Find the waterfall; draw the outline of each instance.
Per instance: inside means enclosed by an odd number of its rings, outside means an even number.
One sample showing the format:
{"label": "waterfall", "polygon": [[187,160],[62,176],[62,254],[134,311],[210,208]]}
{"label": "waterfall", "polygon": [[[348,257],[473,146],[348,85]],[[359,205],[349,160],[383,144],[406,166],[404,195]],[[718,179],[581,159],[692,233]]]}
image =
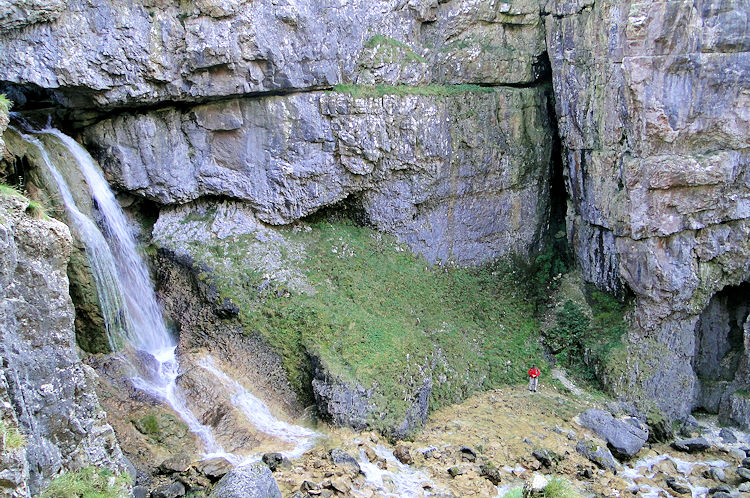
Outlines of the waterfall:
{"label": "waterfall", "polygon": [[[45,165],[55,181],[72,224],[79,233],[92,267],[110,346],[114,352],[127,344],[141,354],[146,353],[154,361],[141,361],[136,365],[131,362],[135,374],[132,380],[135,387],[169,404],[172,408],[201,439],[208,455],[225,455],[224,449],[216,441],[210,428],[202,424],[188,407],[187,402],[176,383],[180,367],[176,355],[176,342],[165,326],[145,262],[137,251],[135,239],[128,228],[127,220],[108,184],[90,156],[76,141],[55,129],[49,128],[30,135],[13,129],[25,140],[38,149]],[[74,158],[102,217],[104,235],[93,220],[80,211],[64,178],[49,156],[43,142],[37,136],[49,135],[60,141]]]}
{"label": "waterfall", "polygon": [[[188,401],[176,382],[180,371],[176,350],[178,344],[165,325],[145,261],[138,252],[135,239],[128,227],[127,219],[98,167],[85,149],[70,137],[55,129],[50,128],[25,134],[13,128],[25,140],[36,147],[60,191],[67,214],[83,242],[91,264],[105,322],[109,344],[114,352],[123,348],[134,350],[135,354],[125,355],[134,373],[131,381],[136,388],[170,405],[188,426],[191,431],[199,436],[204,446],[204,457],[223,456],[236,465],[247,459],[226,452],[216,440],[211,428],[201,423],[189,407]],[[286,423],[274,417],[266,405],[223,372],[211,357],[207,357],[198,364],[216,378],[229,390],[232,404],[260,431],[296,446],[288,455],[292,458],[300,455],[309,449],[320,435],[312,430]],[[101,228],[78,208],[65,179],[53,162],[39,136],[46,136],[61,143],[73,157],[101,216]]]}

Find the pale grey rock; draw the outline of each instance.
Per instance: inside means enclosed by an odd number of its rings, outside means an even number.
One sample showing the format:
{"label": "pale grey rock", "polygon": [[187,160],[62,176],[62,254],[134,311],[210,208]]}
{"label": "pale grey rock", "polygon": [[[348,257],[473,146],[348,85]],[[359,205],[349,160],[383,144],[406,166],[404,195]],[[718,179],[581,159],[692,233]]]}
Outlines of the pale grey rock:
{"label": "pale grey rock", "polygon": [[675,449],[685,452],[692,453],[706,450],[711,446],[709,442],[705,439],[701,437],[696,438],[677,440],[670,444]]}
{"label": "pale grey rock", "polygon": [[271,472],[268,467],[260,463],[237,467],[232,470],[221,479],[212,490],[209,498],[281,498],[281,494],[277,484],[273,477]]}
{"label": "pale grey rock", "polygon": [[632,423],[635,419],[620,420],[615,418],[608,412],[596,409],[589,409],[578,416],[579,424],[594,431],[598,435],[607,441],[608,446],[618,458],[628,459],[636,455],[646,442],[648,438],[648,429],[636,422]]}
{"label": "pale grey rock", "polygon": [[576,446],[576,451],[583,456],[602,469],[614,472],[616,469],[616,463],[612,454],[608,448],[598,445],[591,441],[580,440]]}
{"label": "pale grey rock", "polygon": [[26,460],[28,464],[28,486],[32,495],[36,495],[62,470],[73,471],[87,465],[105,466],[117,472],[127,471],[127,465],[94,391],[95,374],[91,368],[82,364],[76,353],[72,303],[68,294],[67,264],[70,253],[71,237],[67,227],[59,221],[34,219],[23,213],[29,201],[17,196],[5,196],[0,199],[0,352],[3,359],[2,375],[7,383],[8,399],[26,441]]}
{"label": "pale grey rock", "polygon": [[609,383],[615,392],[645,405],[654,399],[669,418],[683,416],[704,402],[727,417],[730,391],[749,384],[746,367],[748,347],[741,354],[732,380],[721,391],[703,384],[691,363],[701,361],[702,347],[697,326],[712,297],[727,286],[736,286],[750,278],[750,246],[747,242],[750,201],[750,116],[747,112],[750,83],[750,41],[745,0],[704,0],[695,4],[678,0],[659,3],[580,0],[576,2],[549,1],[545,7],[547,40],[569,194],[568,235],[584,278],[602,288],[622,295],[632,290],[635,300],[627,349],[627,369]]}
{"label": "pale grey rock", "polygon": [[359,204],[370,223],[380,230],[394,234],[431,262],[480,263],[513,253],[528,254],[538,248],[548,215],[549,122],[545,110],[546,97],[542,89],[529,88],[460,93],[448,96],[392,95],[356,98],[344,93],[313,92],[295,95],[237,100],[197,106],[183,112],[172,108],[140,114],[123,114],[86,129],[85,138],[114,184],[164,203],[183,203],[207,196],[224,196],[245,201],[261,222],[284,225],[349,197]]}
{"label": "pale grey rock", "polygon": [[[536,0],[516,0],[511,10],[500,12],[502,2],[462,0],[440,3],[436,0],[390,0],[381,2],[328,0],[312,2],[292,0],[201,0],[177,5],[144,0],[127,3],[104,0],[73,0],[59,13],[58,2],[11,1],[10,6],[33,5],[30,19],[7,23],[8,29],[0,41],[0,61],[4,80],[17,86],[35,85],[48,90],[54,100],[72,107],[106,107],[171,100],[192,100],[273,91],[321,88],[344,82],[358,82],[361,73],[367,81],[416,84],[433,83],[531,83],[537,78],[537,62],[544,50],[544,31]],[[407,48],[408,58],[390,42],[385,50],[367,52],[366,47],[374,37],[384,37]],[[481,50],[466,49],[472,43]],[[35,19],[46,24],[29,24]]]}
{"label": "pale grey rock", "polygon": [[38,23],[47,23],[52,21],[59,17],[65,7],[65,2],[62,0],[0,0],[0,33],[27,26]]}

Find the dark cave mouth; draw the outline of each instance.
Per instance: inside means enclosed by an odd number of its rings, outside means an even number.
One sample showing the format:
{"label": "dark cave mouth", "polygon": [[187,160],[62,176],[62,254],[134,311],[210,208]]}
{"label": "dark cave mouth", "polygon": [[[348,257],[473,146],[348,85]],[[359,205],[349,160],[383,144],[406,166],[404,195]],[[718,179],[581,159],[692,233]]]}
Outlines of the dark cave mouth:
{"label": "dark cave mouth", "polygon": [[745,329],[750,319],[750,282],[744,282],[735,286],[727,286],[712,297],[700,316],[695,329],[695,353],[691,363],[699,384],[699,392],[696,407],[711,413],[721,413],[723,406],[727,404],[727,399],[734,391],[748,388],[748,379],[743,379],[742,366],[750,361],[750,352],[745,349]]}

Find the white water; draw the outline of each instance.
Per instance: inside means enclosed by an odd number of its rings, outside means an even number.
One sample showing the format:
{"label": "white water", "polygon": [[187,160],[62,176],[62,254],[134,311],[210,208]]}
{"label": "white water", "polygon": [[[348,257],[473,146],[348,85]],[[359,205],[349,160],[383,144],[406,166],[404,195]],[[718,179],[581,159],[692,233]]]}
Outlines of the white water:
{"label": "white water", "polygon": [[[391,497],[404,497],[429,496],[428,492],[424,490],[424,485],[434,486],[432,482],[426,474],[398,461],[390,450],[381,445],[376,445],[374,450],[377,456],[384,459],[387,463],[387,467],[394,470],[383,470],[375,463],[370,461],[363,450],[360,451],[359,465],[366,478],[367,482],[378,488],[378,496]],[[384,477],[393,483],[392,487],[387,484]]]}
{"label": "white water", "polygon": [[63,204],[70,219],[75,224],[86,250],[98,292],[109,344],[113,350],[120,347],[122,343],[118,339],[127,327],[127,315],[119,314],[124,302],[124,298],[115,269],[114,258],[109,246],[96,224],[79,210],[63,177],[51,160],[42,142],[33,136],[25,134],[14,128],[9,127],[25,140],[37,148],[45,165],[55,181],[62,198]]}
{"label": "white water", "polygon": [[[165,326],[145,262],[138,252],[135,239],[128,227],[127,219],[105,179],[86,150],[70,137],[53,128],[48,128],[33,135],[48,135],[60,141],[75,159],[101,215],[104,235],[94,222],[77,207],[65,180],[48,156],[43,143],[37,137],[17,132],[26,140],[38,148],[61,193],[65,207],[72,221],[80,232],[94,273],[110,344],[113,351],[121,348],[124,341],[134,349],[139,360],[131,365],[136,373],[131,380],[135,387],[168,404],[187,424],[191,431],[200,437],[204,446],[204,458],[222,456],[234,464],[243,463],[243,458],[226,452],[216,440],[210,427],[202,424],[190,409],[184,395],[177,385],[176,380],[179,374],[179,363],[176,354],[176,342]],[[235,391],[230,401],[262,432],[294,444],[294,449],[284,454],[289,458],[297,457],[311,448],[319,434],[308,429],[286,423],[274,417],[267,406],[219,369],[211,357],[207,357],[199,364]]]}
{"label": "white water", "polygon": [[[232,390],[231,402],[242,411],[250,422],[260,431],[284,441],[294,444],[294,450],[280,453],[290,459],[299,457],[311,448],[320,434],[307,428],[290,424],[276,418],[265,403],[249,392],[240,384],[232,379],[219,369],[214,360],[209,354],[204,357],[197,364],[212,374]],[[251,457],[247,460],[256,459],[256,457]]]}
{"label": "white water", "polygon": [[[110,275],[116,273],[117,300],[107,300],[100,302],[105,318],[112,316],[124,316],[124,325],[116,329],[120,337],[109,338],[114,350],[118,350],[122,339],[136,350],[149,355],[153,360],[144,361],[135,369],[137,373],[132,380],[135,387],[169,404],[188,425],[191,431],[199,435],[208,454],[224,454],[224,450],[216,441],[210,428],[200,423],[188,407],[184,396],[175,384],[180,368],[175,352],[176,344],[164,323],[145,262],[136,249],[136,242],[128,227],[126,217],[103,176],[86,150],[71,138],[55,129],[49,128],[39,133],[56,137],[68,150],[75,159],[101,215],[110,252],[108,257],[103,263]],[[50,161],[45,160],[64,194],[66,206],[75,204],[64,180]],[[79,228],[92,226],[103,242],[104,238],[91,220],[76,209],[77,213],[73,218]],[[23,136],[40,147],[46,157],[43,146],[35,137]],[[87,244],[86,249],[90,259],[94,260]],[[107,326],[108,330],[115,328]]]}

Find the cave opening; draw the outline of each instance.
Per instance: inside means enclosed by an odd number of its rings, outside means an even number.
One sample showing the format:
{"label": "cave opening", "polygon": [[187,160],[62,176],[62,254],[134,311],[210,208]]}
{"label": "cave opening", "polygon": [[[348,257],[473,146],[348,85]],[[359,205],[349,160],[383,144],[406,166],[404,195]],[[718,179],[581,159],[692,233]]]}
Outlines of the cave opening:
{"label": "cave opening", "polygon": [[740,388],[746,388],[747,380],[740,374],[741,364],[747,363],[749,353],[745,347],[745,327],[750,317],[750,282],[744,282],[735,286],[728,286],[715,294],[701,314],[695,328],[695,352],[692,362],[692,366],[699,383],[700,391],[697,407],[712,413],[719,413],[723,400],[730,392]]}
{"label": "cave opening", "polygon": [[551,151],[550,156],[548,197],[549,203],[548,239],[547,244],[551,246],[557,259],[561,260],[569,269],[573,262],[572,256],[568,246],[566,222],[569,196],[565,176],[564,152],[561,138],[559,132],[555,96],[552,85],[552,73],[547,51],[540,56],[536,66],[539,80],[545,85],[546,109],[549,125],[551,131],[550,138]]}

